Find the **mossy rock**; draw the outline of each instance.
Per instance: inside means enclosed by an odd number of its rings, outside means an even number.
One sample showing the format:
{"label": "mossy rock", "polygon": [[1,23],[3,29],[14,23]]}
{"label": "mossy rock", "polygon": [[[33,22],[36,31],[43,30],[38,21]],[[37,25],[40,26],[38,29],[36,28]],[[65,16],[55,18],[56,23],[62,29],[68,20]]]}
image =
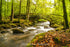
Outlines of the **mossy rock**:
{"label": "mossy rock", "polygon": [[13,23],[19,23],[18,19],[13,19]]}
{"label": "mossy rock", "polygon": [[29,26],[29,25],[26,21],[24,24],[25,26]]}
{"label": "mossy rock", "polygon": [[55,24],[54,25],[50,25],[55,28],[56,28],[60,26],[61,25]]}
{"label": "mossy rock", "polygon": [[17,27],[17,25],[13,23],[10,23],[10,25],[12,28]]}
{"label": "mossy rock", "polygon": [[66,29],[66,31],[64,32],[70,33],[70,29]]}
{"label": "mossy rock", "polygon": [[32,26],[33,24],[33,22],[29,22],[29,25]]}
{"label": "mossy rock", "polygon": [[10,31],[1,31],[0,33],[2,34],[6,33],[10,33]]}
{"label": "mossy rock", "polygon": [[23,24],[19,24],[21,25],[19,27],[25,28],[27,27]]}
{"label": "mossy rock", "polygon": [[48,26],[44,26],[44,28],[48,28]]}
{"label": "mossy rock", "polygon": [[42,19],[37,20],[40,22],[46,22],[48,20]]}
{"label": "mossy rock", "polygon": [[61,26],[59,27],[54,30],[59,31],[63,30],[63,28],[65,27]]}
{"label": "mossy rock", "polygon": [[10,23],[10,21],[0,21],[0,24],[6,24]]}
{"label": "mossy rock", "polygon": [[14,25],[20,27],[22,25],[19,23],[17,23]]}
{"label": "mossy rock", "polygon": [[17,34],[24,33],[22,30],[18,29],[12,29],[13,33],[13,34]]}
{"label": "mossy rock", "polygon": [[12,27],[8,24],[2,24],[0,27],[4,28],[2,29],[8,29]]}
{"label": "mossy rock", "polygon": [[27,31],[34,31],[34,29],[30,29]]}

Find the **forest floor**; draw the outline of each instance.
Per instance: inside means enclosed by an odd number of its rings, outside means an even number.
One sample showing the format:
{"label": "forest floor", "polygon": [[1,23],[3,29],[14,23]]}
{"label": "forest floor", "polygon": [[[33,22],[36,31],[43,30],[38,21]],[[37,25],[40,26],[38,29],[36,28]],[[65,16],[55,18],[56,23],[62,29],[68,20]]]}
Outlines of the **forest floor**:
{"label": "forest floor", "polygon": [[70,30],[68,28],[67,30],[55,31],[47,31],[49,32],[39,34],[36,36],[34,38],[31,42],[31,46],[30,44],[26,47],[31,47],[29,46],[34,47],[70,47]]}

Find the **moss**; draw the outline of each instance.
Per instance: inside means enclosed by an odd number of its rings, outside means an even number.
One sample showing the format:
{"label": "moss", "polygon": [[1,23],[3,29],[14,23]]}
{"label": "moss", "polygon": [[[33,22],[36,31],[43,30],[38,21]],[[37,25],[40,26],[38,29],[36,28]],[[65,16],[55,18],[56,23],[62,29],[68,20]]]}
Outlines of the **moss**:
{"label": "moss", "polygon": [[42,19],[37,20],[40,22],[46,22],[48,20]]}
{"label": "moss", "polygon": [[34,39],[30,42],[33,42],[38,39]]}
{"label": "moss", "polygon": [[44,38],[42,37],[47,33],[41,33],[37,35],[36,35],[31,42],[33,42],[37,39],[35,38],[38,37],[39,41]]}
{"label": "moss", "polygon": [[55,24],[51,26],[55,28],[56,28],[60,26],[61,25]]}
{"label": "moss", "polygon": [[13,23],[19,23],[18,19],[13,19]]}
{"label": "moss", "polygon": [[24,21],[25,22],[21,24],[24,24],[26,26],[32,26],[33,24],[33,22],[29,21],[30,22]]}
{"label": "moss", "polygon": [[4,29],[8,29],[12,27],[8,24],[3,24],[1,25],[0,26],[0,27]]}
{"label": "moss", "polygon": [[12,28],[17,27],[17,25],[13,23],[10,23],[10,25]]}
{"label": "moss", "polygon": [[61,26],[59,27],[54,30],[59,31],[63,30],[63,28],[65,27]]}
{"label": "moss", "polygon": [[5,21],[0,21],[0,24],[7,24],[11,22],[7,20]]}
{"label": "moss", "polygon": [[28,44],[27,45],[26,47],[32,47],[30,43]]}

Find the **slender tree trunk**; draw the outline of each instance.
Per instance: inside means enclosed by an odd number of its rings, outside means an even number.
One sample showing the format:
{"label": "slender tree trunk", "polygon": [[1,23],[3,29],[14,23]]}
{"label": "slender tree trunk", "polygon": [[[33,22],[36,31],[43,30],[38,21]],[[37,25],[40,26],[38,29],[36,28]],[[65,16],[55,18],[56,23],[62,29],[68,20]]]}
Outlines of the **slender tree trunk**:
{"label": "slender tree trunk", "polygon": [[64,16],[63,14],[64,20],[64,25],[65,29],[68,29],[69,28],[68,21],[67,12],[66,11],[65,0],[62,1],[63,5],[63,10]]}
{"label": "slender tree trunk", "polygon": [[21,0],[20,0],[19,11],[19,17],[18,21],[20,22],[21,12]]}
{"label": "slender tree trunk", "polygon": [[7,7],[6,9],[6,0],[5,3],[5,9],[4,13],[5,17],[4,16],[5,20],[7,20],[7,16],[6,11]]}
{"label": "slender tree trunk", "polygon": [[29,21],[29,17],[30,5],[30,0],[27,0],[27,2],[26,13],[27,21]]}
{"label": "slender tree trunk", "polygon": [[2,21],[2,0],[0,0],[0,21]]}
{"label": "slender tree trunk", "polygon": [[12,21],[13,23],[14,13],[13,2],[13,0],[12,1],[11,12],[11,16],[10,21]]}

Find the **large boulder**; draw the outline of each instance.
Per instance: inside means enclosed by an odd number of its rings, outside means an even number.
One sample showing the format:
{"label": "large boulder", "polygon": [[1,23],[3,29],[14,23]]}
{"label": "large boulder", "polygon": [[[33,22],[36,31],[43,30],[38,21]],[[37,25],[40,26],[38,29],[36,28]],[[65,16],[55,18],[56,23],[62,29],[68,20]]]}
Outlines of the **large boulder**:
{"label": "large boulder", "polygon": [[24,33],[22,30],[18,29],[12,29],[13,33],[13,34],[17,34]]}

